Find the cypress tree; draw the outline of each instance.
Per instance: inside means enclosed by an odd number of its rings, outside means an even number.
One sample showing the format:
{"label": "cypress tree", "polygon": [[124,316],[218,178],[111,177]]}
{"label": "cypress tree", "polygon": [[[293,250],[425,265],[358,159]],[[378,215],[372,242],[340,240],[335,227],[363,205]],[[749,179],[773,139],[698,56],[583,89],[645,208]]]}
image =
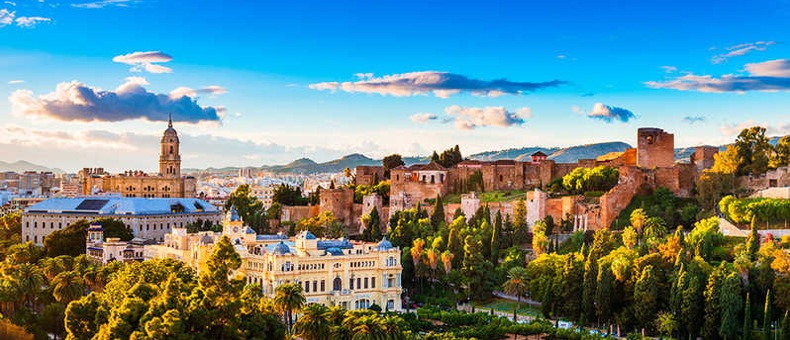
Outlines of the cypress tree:
{"label": "cypress tree", "polygon": [[742,284],[740,275],[734,272],[727,275],[722,286],[720,295],[721,319],[719,333],[725,340],[731,340],[735,338],[738,327],[738,323],[737,319],[742,306],[743,306],[741,295]]}
{"label": "cypress tree", "polygon": [[743,340],[751,340],[752,326],[751,310],[750,299],[750,295],[751,294],[747,293],[746,298],[744,314],[743,325]]}
{"label": "cypress tree", "polygon": [[585,262],[584,269],[584,275],[582,293],[582,325],[584,325],[588,322],[587,318],[593,317],[595,314],[595,297],[597,285],[598,269],[598,263],[594,252],[591,251]]}
{"label": "cypress tree", "polygon": [[445,214],[443,206],[443,201],[441,196],[437,195],[432,216],[431,217],[431,225],[433,226],[434,230],[438,230],[441,224],[441,223],[445,222]]}
{"label": "cypress tree", "polygon": [[756,217],[753,217],[751,221],[751,231],[748,237],[746,250],[750,257],[752,261],[756,260],[757,253],[759,250],[759,234],[757,230],[756,223]]}
{"label": "cypress tree", "polygon": [[781,336],[782,340],[790,340],[790,316],[787,311],[786,312],[782,321],[781,328]]}
{"label": "cypress tree", "polygon": [[550,318],[552,313],[551,314],[553,304],[552,297],[552,285],[550,281],[545,289],[543,297],[541,301],[541,312],[545,318]]}
{"label": "cypress tree", "polygon": [[654,269],[652,265],[648,265],[643,270],[639,279],[636,283],[634,290],[634,314],[642,328],[650,329],[655,319],[658,305],[658,294]]}
{"label": "cypress tree", "polygon": [[563,310],[565,315],[573,320],[578,321],[580,314],[580,305],[582,290],[583,275],[581,272],[581,268],[574,261],[575,254],[569,254],[565,265],[563,269],[562,281],[562,299],[564,302]]}
{"label": "cypress tree", "polygon": [[600,321],[607,322],[610,320],[611,316],[612,298],[614,286],[614,278],[610,268],[599,265],[595,296],[596,315]]}
{"label": "cypress tree", "polygon": [[491,238],[491,261],[494,267],[498,266],[499,253],[502,228],[502,218],[501,214],[498,210],[495,217],[494,226]]}
{"label": "cypress tree", "polygon": [[721,323],[719,298],[721,293],[721,287],[723,279],[722,274],[722,268],[720,267],[712,272],[709,278],[704,296],[705,302],[705,317],[702,334],[705,339],[715,340],[720,338],[719,335],[719,328]]}
{"label": "cypress tree", "polygon": [[763,322],[763,340],[771,340],[771,330],[772,312],[773,314],[772,307],[772,299],[771,290],[769,289],[766,293],[765,302]]}

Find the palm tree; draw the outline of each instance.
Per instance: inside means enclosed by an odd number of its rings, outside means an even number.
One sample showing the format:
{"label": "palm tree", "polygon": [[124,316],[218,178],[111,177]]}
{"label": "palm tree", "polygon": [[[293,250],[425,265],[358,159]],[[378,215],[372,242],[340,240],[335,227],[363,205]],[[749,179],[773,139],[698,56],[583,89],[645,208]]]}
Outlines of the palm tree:
{"label": "palm tree", "polygon": [[380,317],[373,315],[368,316],[364,316],[356,321],[356,326],[352,329],[353,335],[352,340],[384,340],[386,336],[386,333],[384,325]]}
{"label": "palm tree", "polygon": [[[415,276],[420,277],[421,270],[421,260],[424,250],[425,242],[422,238],[418,238],[413,241],[413,245],[410,250],[414,265]],[[422,280],[420,280],[420,291],[422,291]]]}
{"label": "palm tree", "polygon": [[33,301],[36,294],[40,287],[46,282],[37,265],[29,263],[23,263],[18,265],[15,273],[20,289],[29,308],[33,308]]}
{"label": "palm tree", "polygon": [[53,288],[53,295],[57,301],[66,305],[70,302],[79,298],[84,294],[83,280],[76,272],[70,271],[59,273],[52,281],[51,284]]}
{"label": "palm tree", "polygon": [[48,258],[41,259],[39,263],[45,275],[49,281],[52,281],[54,278],[56,276],[65,270],[62,261],[56,258],[46,257]]}
{"label": "palm tree", "polygon": [[445,250],[441,255],[441,259],[444,266],[445,273],[449,275],[452,269],[452,261],[454,257],[454,254],[448,250]]}
{"label": "palm tree", "polygon": [[[440,257],[440,252],[435,248],[431,248],[426,251],[426,255],[428,263],[428,265],[430,269],[429,275],[429,279],[433,279],[435,275],[435,272],[437,268]],[[432,281],[431,284],[433,284]]]}
{"label": "palm tree", "polygon": [[388,315],[383,317],[382,322],[386,333],[385,340],[406,340],[406,335],[404,331],[403,319]]}
{"label": "palm tree", "polygon": [[528,275],[526,269],[519,267],[513,267],[508,273],[508,280],[503,285],[503,290],[506,294],[517,297],[517,307],[514,311],[514,318],[513,316],[514,323],[517,319],[517,310],[521,307],[520,302],[522,297],[527,295],[529,287]]}
{"label": "palm tree", "polygon": [[275,291],[274,303],[278,310],[283,313],[283,317],[287,324],[289,331],[290,331],[293,324],[293,312],[301,309],[304,305],[306,301],[301,285],[294,283],[287,283],[277,287]]}
{"label": "palm tree", "polygon": [[303,315],[294,325],[293,334],[301,337],[306,340],[319,340],[328,338],[330,331],[330,326],[325,314],[327,310],[325,307],[319,304],[311,303],[302,310]]}

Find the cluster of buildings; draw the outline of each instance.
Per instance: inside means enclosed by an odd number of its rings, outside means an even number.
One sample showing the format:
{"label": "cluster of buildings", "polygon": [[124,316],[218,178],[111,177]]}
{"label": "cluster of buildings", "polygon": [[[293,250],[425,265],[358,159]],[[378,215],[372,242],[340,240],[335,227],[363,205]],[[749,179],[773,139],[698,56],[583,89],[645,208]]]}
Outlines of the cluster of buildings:
{"label": "cluster of buildings", "polygon": [[377,243],[353,241],[346,239],[319,239],[306,230],[291,238],[281,234],[273,235],[260,235],[244,224],[234,208],[225,214],[222,221],[223,231],[188,233],[186,228],[175,226],[166,233],[162,241],[155,244],[149,244],[138,239],[123,243],[117,239],[104,239],[101,225],[92,225],[88,230],[86,249],[88,256],[103,263],[110,261],[135,261],[159,258],[170,258],[183,261],[198,271],[205,270],[207,261],[214,247],[222,237],[228,237],[236,251],[242,259],[242,266],[232,275],[242,275],[250,284],[260,284],[265,295],[272,297],[278,285],[294,282],[302,286],[308,303],[318,303],[326,305],[338,305],[348,309],[365,309],[375,304],[389,310],[400,310],[402,289],[401,280],[400,250],[384,239]]}
{"label": "cluster of buildings", "polygon": [[[596,159],[581,159],[574,163],[559,163],[548,159],[544,153],[534,153],[529,161],[504,160],[490,161],[465,160],[450,168],[446,168],[436,163],[402,166],[391,169],[389,205],[383,203],[383,198],[373,195],[364,198],[362,204],[353,204],[353,193],[348,189],[322,190],[319,212],[330,211],[342,222],[349,225],[358,222],[361,215],[376,207],[384,225],[392,213],[414,208],[418,205],[431,209],[428,200],[451,193],[463,193],[465,184],[482,182],[484,190],[527,191],[528,220],[531,224],[550,215],[556,220],[570,218],[578,228],[593,229],[608,227],[636,194],[649,192],[659,187],[666,187],[681,197],[690,197],[695,182],[704,169],[712,167],[718,148],[707,146],[696,147],[688,163],[676,163],[674,157],[674,135],[657,128],[640,128],[637,132],[637,147],[628,149],[623,152],[605,155]],[[552,198],[542,191],[553,180],[563,177],[578,168],[593,168],[599,166],[618,167],[620,179],[617,185],[598,199],[592,201],[580,196],[568,196]],[[356,168],[356,184],[371,185],[384,179],[384,167],[365,166]],[[448,222],[456,208],[460,208],[468,215],[473,214],[480,204],[479,196],[472,194],[463,195],[461,204],[450,204],[444,208]],[[493,214],[497,211],[512,215],[515,202],[497,202],[488,204]]]}

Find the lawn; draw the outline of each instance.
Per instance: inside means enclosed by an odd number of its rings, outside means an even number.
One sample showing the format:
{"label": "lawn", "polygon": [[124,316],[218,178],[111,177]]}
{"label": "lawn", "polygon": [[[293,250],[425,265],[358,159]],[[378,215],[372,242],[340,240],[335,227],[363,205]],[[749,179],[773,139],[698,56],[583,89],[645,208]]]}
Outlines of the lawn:
{"label": "lawn", "polygon": [[[503,312],[512,313],[518,306],[517,302],[505,299],[499,298],[495,298],[485,303],[480,304],[476,304],[475,308],[479,311],[493,309],[496,311]],[[520,315],[528,315],[536,317],[543,317],[539,310],[538,306],[532,306],[525,302],[522,302],[517,312]]]}
{"label": "lawn", "polygon": [[[512,191],[488,191],[480,193],[480,198],[482,203],[515,201],[522,197],[526,198],[526,192],[522,190],[516,190]],[[443,197],[444,204],[461,203],[461,194],[457,193],[449,194]],[[431,202],[434,200],[430,200]]]}

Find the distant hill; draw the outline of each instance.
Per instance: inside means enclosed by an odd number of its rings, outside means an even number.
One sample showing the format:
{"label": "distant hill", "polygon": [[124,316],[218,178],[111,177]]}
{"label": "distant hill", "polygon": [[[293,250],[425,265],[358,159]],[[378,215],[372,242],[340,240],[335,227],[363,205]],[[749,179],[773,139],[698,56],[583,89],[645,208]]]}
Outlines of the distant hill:
{"label": "distant hill", "polygon": [[49,168],[44,166],[31,163],[23,160],[18,161],[9,163],[7,162],[0,161],[0,172],[14,172],[21,173],[26,171],[47,172],[51,172],[60,174],[65,172],[63,170],[56,168]]}
{"label": "distant hill", "polygon": [[474,154],[469,156],[470,159],[485,161],[490,161],[504,159],[514,159],[520,161],[529,161],[533,153],[540,151],[548,155],[548,159],[554,160],[559,163],[572,163],[582,159],[593,159],[606,154],[614,152],[622,152],[631,147],[629,144],[621,142],[607,142],[605,143],[598,143],[575,146],[564,148],[557,148],[533,147],[517,148],[498,151],[492,151]]}
{"label": "distant hill", "polygon": [[[468,155],[467,158],[475,160],[486,161],[509,159],[521,161],[529,161],[533,153],[540,151],[548,155],[548,159],[561,163],[573,163],[581,159],[594,159],[598,157],[624,151],[632,146],[623,142],[604,142],[567,147],[563,148],[555,147],[540,147],[536,146],[483,152]],[[302,158],[285,165],[262,166],[257,169],[279,173],[298,173],[303,174],[341,172],[347,167],[352,169],[357,166],[370,165],[381,165],[381,160],[376,160],[360,154],[351,154],[338,159],[321,163],[316,162],[307,158]],[[694,151],[694,147],[675,148],[675,161],[688,161],[689,157]],[[184,173],[201,171],[216,172],[233,172],[238,171],[239,167],[227,167],[225,168],[210,168],[202,170],[196,169],[182,169]],[[429,156],[418,157],[404,157],[403,161],[407,166],[422,163],[427,163],[431,160]],[[775,145],[781,137],[771,137],[770,142]],[[721,151],[727,148],[725,144],[718,147]]]}

